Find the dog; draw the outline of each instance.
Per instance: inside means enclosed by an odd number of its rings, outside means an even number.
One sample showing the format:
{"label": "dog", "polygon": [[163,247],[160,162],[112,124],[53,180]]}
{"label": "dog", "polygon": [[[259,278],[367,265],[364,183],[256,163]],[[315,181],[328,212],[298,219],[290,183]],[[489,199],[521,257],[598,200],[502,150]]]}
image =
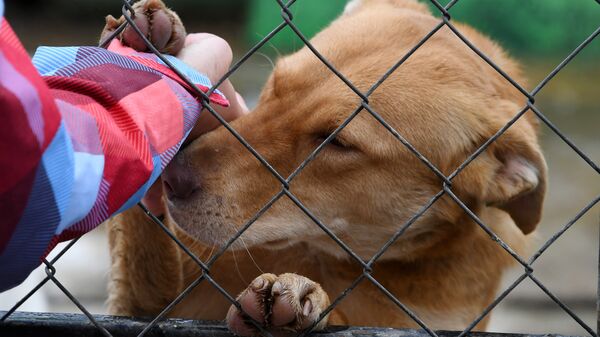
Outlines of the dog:
{"label": "dog", "polygon": [[[334,235],[359,257],[367,262],[380,248],[442,189],[444,182],[397,138],[401,136],[447,177],[502,127],[524,106],[526,98],[444,26],[389,76],[369,97],[369,105],[375,114],[362,110],[289,184],[289,194],[280,195],[210,268],[210,277],[229,293],[236,295],[245,315],[205,279],[168,312],[168,316],[207,320],[226,320],[230,329],[239,336],[253,336],[260,333],[247,319],[246,314],[273,333],[297,332],[314,324],[334,299],[364,273],[363,266],[328,235]],[[445,192],[371,265],[371,275],[431,328],[462,330],[494,300],[503,272],[515,261]],[[282,190],[282,183],[222,126],[198,138],[180,151],[163,174],[167,227],[204,262]],[[283,177],[288,177],[362,102],[358,96],[306,48],[279,59],[253,111],[230,124]],[[546,185],[546,166],[537,137],[537,122],[527,113],[452,179],[450,189],[474,214],[518,254],[526,254],[541,215]],[[364,94],[370,87],[439,23],[426,6],[415,0],[354,0],[347,7],[344,13],[311,40],[312,45]],[[112,315],[155,316],[201,275],[201,268],[137,207],[112,218],[108,223],[112,267],[108,304]],[[320,330],[328,324],[398,327],[419,327],[415,322],[369,280],[364,280],[315,326]],[[165,52],[176,53],[183,28],[178,17],[158,0],[138,1],[136,10],[158,34]],[[461,33],[519,83],[525,82],[518,65],[498,45],[468,26],[454,23]],[[373,116],[377,115],[399,134],[391,133]],[[488,321],[487,316],[474,328],[484,330]],[[326,233],[313,220],[319,220],[331,233]],[[171,20],[154,20],[152,16],[167,17]],[[311,217],[297,205],[310,209]],[[121,39],[136,39],[124,33]],[[112,18],[111,26],[121,22]]]}

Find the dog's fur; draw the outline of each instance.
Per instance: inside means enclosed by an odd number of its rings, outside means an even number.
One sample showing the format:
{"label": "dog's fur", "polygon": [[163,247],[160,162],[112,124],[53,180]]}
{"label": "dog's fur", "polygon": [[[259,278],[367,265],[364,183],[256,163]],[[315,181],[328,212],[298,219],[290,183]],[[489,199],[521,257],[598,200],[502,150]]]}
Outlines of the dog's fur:
{"label": "dog's fur", "polygon": [[[400,134],[447,176],[463,161],[516,114],[526,99],[454,35],[445,26],[392,74],[369,98],[369,105]],[[374,118],[364,110],[290,184],[290,192],[360,257],[367,260],[442,188],[442,181]],[[503,273],[514,260],[447,195],[443,196],[396,241],[373,266],[373,276],[433,328],[463,329],[493,300]],[[286,325],[294,330],[305,326],[328,305],[326,293],[335,298],[363,272],[360,266],[285,195],[275,202],[212,267],[210,276],[231,294],[255,292],[260,296],[261,281],[244,291],[252,280],[263,273],[286,274],[279,277],[286,293],[310,284],[310,314],[305,318],[307,292],[299,292],[289,299],[297,321]],[[205,261],[282,188],[280,182],[223,127],[197,139],[179,153],[168,169],[196,188],[186,199],[173,196],[165,200],[169,210],[165,223],[199,257]],[[231,124],[283,177],[287,177],[323,139],[359,106],[361,100],[305,47],[279,60],[263,91],[256,110]],[[524,254],[539,219],[544,195],[546,166],[539,147],[534,119],[526,114],[452,180],[452,192],[516,252]],[[310,42],[363,93],[438,23],[423,4],[412,0],[355,0],[345,13]],[[136,207],[109,221],[112,264],[109,305],[111,314],[154,316],[200,275],[200,268]],[[329,324],[416,327],[415,323],[377,288],[365,280],[342,301],[329,316]],[[224,319],[231,303],[205,280],[169,312],[169,316],[202,319]],[[524,83],[518,67],[496,44],[467,26],[454,24],[468,39],[518,82]],[[230,325],[238,334],[251,335],[253,330],[240,328],[235,308],[229,314]],[[262,277],[270,288],[278,277],[268,274]],[[476,327],[484,330],[487,318]]]}

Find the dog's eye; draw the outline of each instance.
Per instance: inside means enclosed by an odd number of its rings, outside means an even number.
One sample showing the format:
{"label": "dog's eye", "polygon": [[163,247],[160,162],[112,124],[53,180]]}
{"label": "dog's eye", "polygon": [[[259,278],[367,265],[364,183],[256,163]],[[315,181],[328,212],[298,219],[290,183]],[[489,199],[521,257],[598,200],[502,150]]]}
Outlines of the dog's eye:
{"label": "dog's eye", "polygon": [[[347,143],[338,137],[335,137],[329,141],[328,146],[329,147],[334,147],[340,149],[347,149],[351,148],[350,144]],[[329,134],[325,135],[322,135],[317,138],[317,142],[319,145],[324,142],[329,136]]]}

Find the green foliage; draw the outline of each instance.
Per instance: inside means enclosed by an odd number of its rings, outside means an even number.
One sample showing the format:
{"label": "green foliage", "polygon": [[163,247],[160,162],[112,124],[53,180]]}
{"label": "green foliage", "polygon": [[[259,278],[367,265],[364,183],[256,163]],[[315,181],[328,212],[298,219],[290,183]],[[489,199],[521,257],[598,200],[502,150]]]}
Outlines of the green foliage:
{"label": "green foliage", "polygon": [[[499,42],[513,54],[524,57],[541,57],[566,55],[576,47],[596,29],[600,26],[600,4],[593,0],[461,0],[450,10],[453,20],[468,23]],[[347,1],[343,0],[298,0],[292,7],[294,21],[305,35],[309,38],[324,27],[342,11]],[[281,9],[274,0],[253,0],[249,9],[249,19],[246,30],[249,43],[256,43],[282,22]],[[281,33],[276,36],[272,43],[280,52],[289,52],[303,45],[290,29],[286,27]],[[582,57],[596,57],[600,55],[600,36],[582,53]],[[439,11],[431,4],[433,12],[439,16]]]}
{"label": "green foliage", "polygon": [[[322,29],[342,12],[347,0],[299,0],[290,8],[293,15],[293,21],[307,38],[310,38]],[[254,0],[249,9],[249,14],[246,32],[248,40],[251,44],[255,44],[280,24],[283,20],[281,14],[281,8],[275,0]],[[302,42],[293,31],[287,26],[273,38],[270,40],[270,44],[279,51],[283,53],[295,50],[303,46]],[[273,50],[267,47],[265,51],[270,52]]]}
{"label": "green foliage", "polygon": [[[450,10],[453,20],[468,23],[499,42],[512,53],[521,56],[535,57],[549,55],[566,55],[576,47],[600,26],[600,4],[593,0],[461,0]],[[600,56],[600,39],[595,39],[586,49],[583,54],[587,56]],[[436,14],[440,12],[431,5],[432,11]]]}

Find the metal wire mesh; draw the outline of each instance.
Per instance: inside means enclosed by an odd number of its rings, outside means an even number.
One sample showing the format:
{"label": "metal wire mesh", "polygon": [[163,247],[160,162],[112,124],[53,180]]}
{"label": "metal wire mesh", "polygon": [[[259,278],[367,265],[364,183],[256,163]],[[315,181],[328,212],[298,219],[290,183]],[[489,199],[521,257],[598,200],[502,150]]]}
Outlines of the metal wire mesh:
{"label": "metal wire mesh", "polygon": [[[475,320],[459,333],[459,337],[465,336],[523,281],[529,279],[592,336],[599,337],[597,333],[534,276],[534,262],[585,214],[600,201],[599,194],[576,214],[557,232],[553,235],[527,260],[520,256],[471,210],[453,191],[452,182],[463,170],[525,114],[531,111],[590,166],[596,173],[600,174],[598,165],[561,132],[542,112],[535,104],[536,95],[571,61],[593,40],[600,34],[600,26],[594,31],[541,81],[533,90],[527,91],[463,35],[453,23],[450,9],[458,4],[460,0],[454,0],[443,6],[436,0],[430,0],[441,15],[439,23],[375,82],[367,91],[363,92],[341,73],[313,46],[294,22],[294,18],[290,9],[298,0],[274,0],[281,8],[282,22],[238,60],[222,78],[206,93],[200,90],[164,57],[157,50],[134,23],[132,1],[124,0],[122,10],[126,22],[100,45],[104,47],[128,25],[132,26],[152,51],[188,84],[205,109],[221,123],[279,182],[280,188],[261,209],[252,216],[228,242],[205,263],[199,258],[166,226],[142,204],[138,205],[156,225],[160,227],[177,245],[187,255],[196,263],[201,275],[183,291],[136,335],[140,337],[145,335],[152,329],[185,297],[202,282],[209,283],[243,313],[242,306],[210,276],[211,267],[239,237],[277,201],[282,198],[287,198],[303,212],[361,267],[362,271],[346,290],[333,299],[329,307],[323,311],[318,320],[302,332],[302,336],[312,332],[316,325],[362,282],[370,282],[422,328],[430,336],[437,337],[438,333],[433,330],[406,305],[380,283],[372,274],[372,266],[405,232],[443,196],[448,196],[493,240],[522,266],[524,270]],[[443,27],[447,27],[469,48],[518,90],[526,98],[526,103],[506,124],[487,140],[449,175],[445,175],[384,119],[369,103],[369,98],[378,87],[422,46]],[[389,239],[369,260],[364,260],[328,228],[290,189],[290,183],[355,117],[361,113],[371,115],[390,133],[439,178],[440,190],[407,221]],[[345,120],[287,177],[283,176],[234,129],[211,105],[208,98],[211,93],[235,72],[257,51],[285,27],[289,27],[321,62],[356,94],[361,102]],[[47,276],[24,297],[0,318],[0,324],[10,319],[11,315],[32,295],[49,281],[55,283],[61,290],[88,318],[93,325],[105,336],[112,336],[61,283],[56,276],[57,271],[54,265],[78,240],[73,240],[51,261],[44,260]],[[247,315],[251,323],[265,336],[272,336],[262,326]]]}

